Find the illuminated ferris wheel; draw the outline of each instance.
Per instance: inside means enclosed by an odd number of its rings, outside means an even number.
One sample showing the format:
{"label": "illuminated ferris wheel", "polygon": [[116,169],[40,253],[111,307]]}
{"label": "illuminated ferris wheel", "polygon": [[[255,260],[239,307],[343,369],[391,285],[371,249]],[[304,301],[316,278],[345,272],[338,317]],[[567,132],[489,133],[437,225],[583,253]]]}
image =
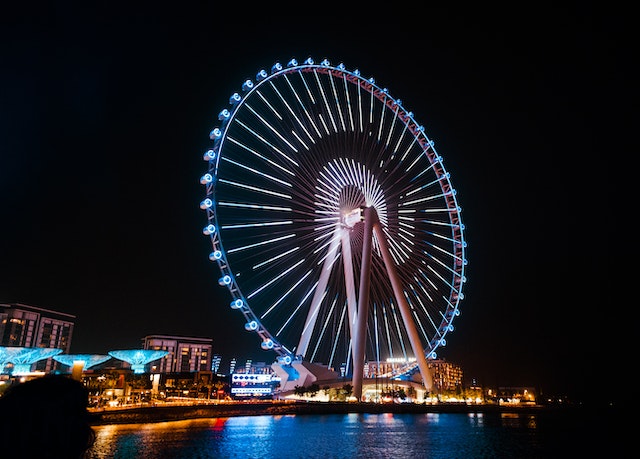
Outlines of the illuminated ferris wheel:
{"label": "illuminated ferris wheel", "polygon": [[227,287],[231,295],[230,307],[245,315],[245,329],[257,335],[263,349],[275,351],[279,362],[286,365],[300,359],[346,370],[356,378],[362,378],[364,362],[404,362],[394,367],[395,376],[419,370],[425,379],[428,359],[436,358],[436,349],[445,345],[463,297],[466,245],[456,192],[434,144],[401,101],[356,70],[308,59],[301,63],[293,59],[285,65],[278,63],[245,81],[218,116],[219,122],[210,133],[212,146],[204,155],[209,170],[200,178],[207,195],[199,206],[206,211],[208,223],[202,232],[210,238],[213,250],[209,256],[220,268],[219,284]]}

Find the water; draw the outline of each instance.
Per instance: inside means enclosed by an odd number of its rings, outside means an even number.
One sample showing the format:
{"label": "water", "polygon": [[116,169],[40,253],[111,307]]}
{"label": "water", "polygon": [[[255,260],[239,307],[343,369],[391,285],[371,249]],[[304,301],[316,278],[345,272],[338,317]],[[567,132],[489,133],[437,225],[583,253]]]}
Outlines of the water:
{"label": "water", "polygon": [[610,457],[616,457],[614,451],[618,446],[610,435],[610,420],[599,416],[569,415],[557,414],[465,413],[385,414],[361,414],[254,416],[189,420],[157,423],[96,426],[96,441],[88,457],[92,459],[131,459],[135,458],[162,459],[250,458],[254,459],[331,458],[524,458],[577,457],[584,452],[591,456],[605,448]]}

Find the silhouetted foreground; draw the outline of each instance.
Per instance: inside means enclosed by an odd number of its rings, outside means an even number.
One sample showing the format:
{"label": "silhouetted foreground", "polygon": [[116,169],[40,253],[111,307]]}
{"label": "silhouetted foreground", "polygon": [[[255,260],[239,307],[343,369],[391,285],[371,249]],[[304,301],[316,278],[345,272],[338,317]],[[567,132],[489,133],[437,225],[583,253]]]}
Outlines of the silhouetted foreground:
{"label": "silhouetted foreground", "polygon": [[80,382],[62,375],[49,375],[13,385],[0,398],[0,457],[7,458],[31,457],[41,459],[81,459],[94,440],[94,432],[89,423],[89,414],[87,409],[88,393],[87,388]]}
{"label": "silhouetted foreground", "polygon": [[516,413],[529,414],[561,410],[580,409],[575,408],[551,406],[509,406],[489,404],[474,405],[458,404],[414,404],[410,403],[390,404],[359,403],[349,402],[277,402],[265,401],[259,402],[225,403],[208,405],[166,406],[161,405],[107,410],[93,412],[91,421],[93,425],[160,422],[199,418],[208,418],[242,416],[267,415],[343,414],[352,413],[387,413],[410,414],[433,413]]}

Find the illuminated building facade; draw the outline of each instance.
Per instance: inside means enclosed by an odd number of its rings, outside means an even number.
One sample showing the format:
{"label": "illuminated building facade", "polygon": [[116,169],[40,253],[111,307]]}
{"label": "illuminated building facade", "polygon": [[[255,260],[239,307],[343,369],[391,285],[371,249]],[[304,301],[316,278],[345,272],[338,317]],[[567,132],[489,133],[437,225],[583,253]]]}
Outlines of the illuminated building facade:
{"label": "illuminated building facade", "polygon": [[[54,349],[60,349],[64,352],[69,353],[74,326],[75,316],[60,312],[36,307],[19,303],[0,304],[0,346]],[[48,372],[59,369],[60,364],[51,358],[34,362],[32,370]]]}
{"label": "illuminated building facade", "polygon": [[247,360],[244,367],[237,372],[232,372],[231,377],[231,386],[230,390],[233,398],[272,398],[275,390],[280,386],[281,378],[275,373],[271,367],[264,362],[259,362],[253,363],[252,360]]}
{"label": "illuminated building facade", "polygon": [[211,369],[213,374],[218,374],[220,367],[220,366],[222,359],[221,355],[217,354],[215,354],[212,359],[212,365]]}
{"label": "illuminated building facade", "polygon": [[164,358],[157,362],[158,368],[153,369],[152,373],[210,372],[212,367],[212,339],[208,338],[187,337],[164,335],[148,335],[143,340],[143,348],[147,350],[163,350],[169,352]]}
{"label": "illuminated building facade", "polygon": [[428,366],[432,374],[434,388],[437,391],[453,391],[462,389],[463,385],[463,373],[462,368],[458,365],[447,362],[444,359],[428,360]]}

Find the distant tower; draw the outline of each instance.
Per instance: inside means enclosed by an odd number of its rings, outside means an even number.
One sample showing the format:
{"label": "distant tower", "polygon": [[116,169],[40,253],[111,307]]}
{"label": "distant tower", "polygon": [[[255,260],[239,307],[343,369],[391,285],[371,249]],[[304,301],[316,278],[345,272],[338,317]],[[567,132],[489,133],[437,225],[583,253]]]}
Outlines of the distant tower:
{"label": "distant tower", "polygon": [[235,369],[236,363],[236,359],[235,357],[231,359],[230,364],[229,374],[233,374]]}
{"label": "distant tower", "polygon": [[212,359],[212,365],[211,369],[213,373],[213,374],[217,374],[219,370],[221,362],[221,357],[219,354],[215,354]]}

